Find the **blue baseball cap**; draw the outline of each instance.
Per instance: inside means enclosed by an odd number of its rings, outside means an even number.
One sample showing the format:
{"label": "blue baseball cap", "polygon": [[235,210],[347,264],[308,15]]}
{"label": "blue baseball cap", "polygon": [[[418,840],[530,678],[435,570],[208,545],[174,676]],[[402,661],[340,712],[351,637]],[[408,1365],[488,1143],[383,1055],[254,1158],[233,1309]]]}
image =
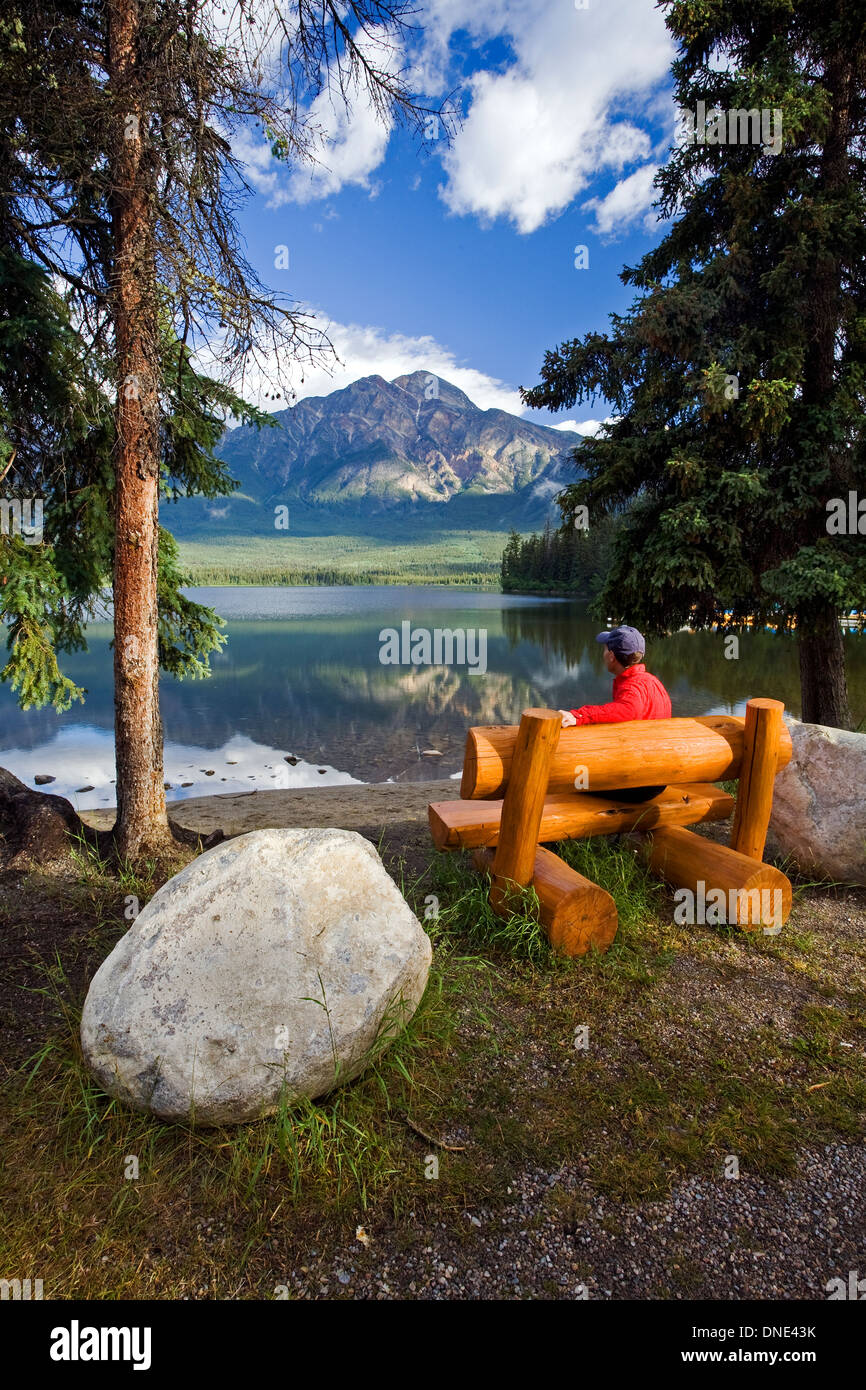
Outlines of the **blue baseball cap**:
{"label": "blue baseball cap", "polygon": [[626,657],[636,653],[646,653],[646,644],[643,635],[634,627],[623,625],[597,635],[596,641],[605,644],[619,661]]}

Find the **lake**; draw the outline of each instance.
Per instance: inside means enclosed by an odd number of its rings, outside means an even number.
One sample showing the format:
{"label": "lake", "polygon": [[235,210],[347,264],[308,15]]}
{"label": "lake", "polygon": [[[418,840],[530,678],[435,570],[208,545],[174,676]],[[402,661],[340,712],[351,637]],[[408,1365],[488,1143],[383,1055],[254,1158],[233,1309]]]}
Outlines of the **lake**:
{"label": "lake", "polygon": [[[570,707],[609,700],[612,687],[594,637],[601,625],[587,617],[585,606],[569,600],[504,595],[477,590],[408,586],[301,588],[203,588],[187,592],[225,617],[228,643],[212,660],[212,676],[203,682],[161,680],[168,800],[217,792],[453,777],[460,770],[466,731],[473,724],[515,723],[526,706]],[[55,778],[45,789],[66,795],[81,809],[114,804],[112,660],[109,623],[93,623],[88,630],[89,651],[64,657],[62,670],[89,691],[85,703],[60,716],[49,710],[20,711],[7,687],[0,688],[0,763],[32,787],[37,773]],[[796,642],[763,631],[741,635],[738,659],[726,659],[723,635],[683,632],[650,644],[647,665],[667,686],[676,716],[743,712],[747,698],[760,695],[782,699],[793,714],[800,715]],[[846,636],[850,693],[855,722],[866,720],[866,637]],[[467,653],[442,633],[467,633]],[[453,664],[408,664],[415,657],[437,657]]]}

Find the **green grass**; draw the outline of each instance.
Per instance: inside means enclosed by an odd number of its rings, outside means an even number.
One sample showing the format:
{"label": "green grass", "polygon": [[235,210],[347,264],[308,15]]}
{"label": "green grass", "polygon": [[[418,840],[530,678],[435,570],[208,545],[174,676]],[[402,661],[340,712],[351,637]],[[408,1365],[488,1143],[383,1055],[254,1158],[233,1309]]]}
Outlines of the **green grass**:
{"label": "green grass", "polygon": [[495,531],[460,531],[402,538],[389,535],[294,536],[289,533],[273,537],[239,537],[215,535],[207,541],[179,540],[181,563],[197,585],[247,584],[445,584],[498,587],[501,557],[508,534]]}
{"label": "green grass", "polygon": [[627,847],[620,847],[605,836],[587,839],[568,841],[556,846],[556,851],[572,868],[610,893],[617,906],[619,921],[618,941],[622,944],[631,939],[636,931],[643,930],[648,922],[656,918],[665,898],[664,888]]}
{"label": "green grass", "polygon": [[[459,1239],[471,1204],[507,1208],[514,1179],[524,1165],[547,1172],[580,1161],[592,1192],[628,1203],[662,1195],[689,1173],[721,1181],[726,1155],[737,1155],[743,1173],[789,1174],[803,1145],[862,1138],[866,1095],[866,999],[857,926],[832,940],[810,926],[810,903],[825,904],[822,889],[802,893],[790,926],[777,938],[673,924],[670,897],[625,846],[598,839],[559,846],[564,859],[614,895],[621,925],[609,952],[571,960],[555,956],[534,919],[531,896],[506,920],[494,916],[466,855],[432,855],[425,869],[409,874],[397,860],[389,868],[434,941],[434,961],[425,997],[407,1028],[393,1027],[386,1050],[374,1050],[364,1075],[315,1102],[283,1100],[275,1114],[254,1124],[214,1129],[165,1124],[113,1102],[94,1085],[82,1061],[77,1031],[87,976],[122,933],[124,894],[150,896],[166,868],[112,868],[82,846],[74,882],[56,888],[77,928],[35,968],[26,990],[53,1006],[31,1057],[8,1075],[3,1091],[0,1260],[5,1270],[45,1278],[47,1297],[270,1297],[289,1272],[353,1236],[357,1222],[407,1233],[437,1222]],[[559,1212],[552,1197],[548,1217],[566,1224],[580,1221],[582,1197],[569,1197]],[[20,890],[22,923],[36,893],[44,905],[50,887],[36,876]],[[18,921],[6,903],[1,919],[7,937]],[[577,1028],[588,1027],[589,1048],[575,1045]],[[426,1176],[431,1155],[439,1162],[436,1182]],[[140,1176],[124,1176],[134,1156]]]}

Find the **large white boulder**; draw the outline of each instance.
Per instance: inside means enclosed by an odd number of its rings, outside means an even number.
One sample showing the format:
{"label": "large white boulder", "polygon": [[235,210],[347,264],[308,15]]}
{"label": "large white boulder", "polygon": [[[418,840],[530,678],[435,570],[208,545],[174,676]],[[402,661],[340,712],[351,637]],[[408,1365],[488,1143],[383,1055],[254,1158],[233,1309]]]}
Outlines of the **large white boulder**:
{"label": "large white boulder", "polygon": [[431,943],[369,842],[357,833],[334,829],[271,829],[246,834],[205,852],[157,892],[92,978],[80,1025],[84,1056],[101,1086],[111,1095],[162,1118],[212,1125],[250,1121],[275,1110],[282,1097],[316,1097],[363,1071],[372,1054],[410,1018],[424,993],[431,957]]}
{"label": "large white boulder", "polygon": [[848,732],[831,727],[805,723],[789,717],[787,721],[793,744],[792,761],[776,776],[770,827],[772,845],[785,854],[791,855],[802,871],[839,881],[866,884],[866,734]]}

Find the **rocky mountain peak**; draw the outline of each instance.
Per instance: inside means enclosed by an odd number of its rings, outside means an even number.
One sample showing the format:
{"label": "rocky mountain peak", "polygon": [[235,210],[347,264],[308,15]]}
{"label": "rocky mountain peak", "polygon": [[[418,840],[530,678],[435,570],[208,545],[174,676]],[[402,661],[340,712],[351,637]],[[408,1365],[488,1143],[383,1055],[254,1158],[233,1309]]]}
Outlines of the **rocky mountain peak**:
{"label": "rocky mountain peak", "polygon": [[460,409],[475,411],[480,410],[463,391],[431,371],[424,369],[420,369],[394,378],[391,385],[407,393],[420,403],[436,400]]}
{"label": "rocky mountain peak", "polygon": [[[226,435],[219,450],[241,487],[224,505],[230,513],[218,520],[244,530],[249,517],[258,529],[272,525],[275,503],[292,504],[292,529],[302,523],[320,529],[353,516],[363,521],[390,513],[411,516],[426,527],[501,529],[516,525],[520,530],[541,524],[555,512],[551,500],[576,474],[570,453],[581,437],[496,409],[482,410],[461,390],[434,372],[420,369],[388,381],[374,373],[323,396],[306,397],[276,416],[277,428],[260,430],[242,425]],[[215,520],[212,508],[205,513],[209,524]]]}

